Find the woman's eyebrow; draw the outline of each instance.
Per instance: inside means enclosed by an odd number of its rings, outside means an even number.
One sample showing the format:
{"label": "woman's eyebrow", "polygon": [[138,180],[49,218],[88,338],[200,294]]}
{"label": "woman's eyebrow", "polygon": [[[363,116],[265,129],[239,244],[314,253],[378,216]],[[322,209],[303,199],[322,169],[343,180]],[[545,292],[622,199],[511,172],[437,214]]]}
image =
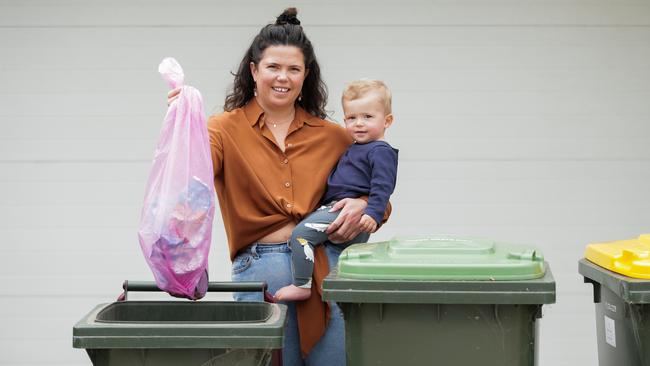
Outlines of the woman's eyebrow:
{"label": "woman's eyebrow", "polygon": [[289,68],[296,68],[303,69],[306,67],[300,64],[292,64],[286,65],[282,63],[277,60],[265,60],[267,61],[262,61],[263,64],[270,66],[285,66]]}

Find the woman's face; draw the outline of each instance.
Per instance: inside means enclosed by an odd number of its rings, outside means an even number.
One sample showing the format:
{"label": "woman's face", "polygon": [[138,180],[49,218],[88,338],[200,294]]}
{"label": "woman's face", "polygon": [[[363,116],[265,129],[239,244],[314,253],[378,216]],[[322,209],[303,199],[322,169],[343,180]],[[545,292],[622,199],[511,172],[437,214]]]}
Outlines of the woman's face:
{"label": "woman's face", "polygon": [[302,52],[299,48],[292,46],[278,45],[267,47],[264,51],[261,59],[257,65],[251,62],[250,66],[253,77],[256,83],[257,91],[257,100],[263,108],[280,109],[293,107],[296,100],[299,96],[307,73]]}

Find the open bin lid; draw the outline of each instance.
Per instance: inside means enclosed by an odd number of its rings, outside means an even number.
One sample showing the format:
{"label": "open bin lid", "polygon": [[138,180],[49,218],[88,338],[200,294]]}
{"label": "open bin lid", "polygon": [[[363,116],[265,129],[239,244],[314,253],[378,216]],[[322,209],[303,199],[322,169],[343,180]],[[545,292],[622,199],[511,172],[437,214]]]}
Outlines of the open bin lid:
{"label": "open bin lid", "polygon": [[438,236],[415,238],[395,238],[389,241],[354,245],[346,249],[340,256],[338,267],[323,282],[323,299],[341,302],[406,303],[541,304],[555,303],[555,283],[542,254],[535,249],[483,239]]}
{"label": "open bin lid", "polygon": [[591,244],[587,245],[585,252],[585,258],[590,261],[600,266],[613,272],[619,273],[629,277],[641,279],[650,279],[650,234],[644,234],[635,239],[624,240]]}
{"label": "open bin lid", "polygon": [[283,330],[286,319],[286,305],[258,302],[228,302],[206,301],[197,302],[179,301],[127,301],[98,305],[73,327],[73,347],[91,349],[134,348],[235,348],[274,349],[281,348],[283,343]]}

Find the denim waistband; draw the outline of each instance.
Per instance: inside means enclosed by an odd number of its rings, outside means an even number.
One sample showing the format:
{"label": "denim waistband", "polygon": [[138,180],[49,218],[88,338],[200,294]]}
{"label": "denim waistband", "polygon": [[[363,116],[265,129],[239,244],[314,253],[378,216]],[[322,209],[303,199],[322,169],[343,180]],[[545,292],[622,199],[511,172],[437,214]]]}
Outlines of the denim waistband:
{"label": "denim waistband", "polygon": [[241,249],[238,253],[250,253],[255,257],[261,254],[266,253],[277,253],[290,252],[290,248],[287,240],[286,242],[274,243],[254,243],[245,248]]}

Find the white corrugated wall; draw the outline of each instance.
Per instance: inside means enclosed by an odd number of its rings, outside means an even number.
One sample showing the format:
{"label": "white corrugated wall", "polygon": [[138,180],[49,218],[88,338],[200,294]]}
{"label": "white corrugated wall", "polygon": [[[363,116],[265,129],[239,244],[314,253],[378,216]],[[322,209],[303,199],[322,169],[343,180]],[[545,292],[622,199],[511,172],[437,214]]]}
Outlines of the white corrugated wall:
{"label": "white corrugated wall", "polygon": [[[72,325],[97,303],[114,300],[123,279],[151,279],[135,237],[145,182],[165,108],[166,88],[156,70],[162,57],[175,56],[185,68],[188,82],[203,91],[207,110],[219,111],[233,71],[256,31],[290,5],[297,5],[303,25],[314,43],[329,90],[333,118],[340,120],[339,94],[345,82],[360,77],[383,78],[393,90],[395,122],[387,139],[400,149],[400,169],[392,219],[373,239],[384,239],[398,235],[450,234],[479,236],[537,246],[545,253],[557,281],[557,304],[544,307],[540,336],[540,365],[596,365],[596,342],[591,287],[582,283],[576,267],[586,243],[629,238],[650,230],[650,102],[650,2],[639,0],[585,0],[325,1],[163,1],[0,0],[0,365],[89,365],[85,351],[71,348]],[[229,266],[221,220],[216,218],[210,270],[212,280],[229,280]]]}

